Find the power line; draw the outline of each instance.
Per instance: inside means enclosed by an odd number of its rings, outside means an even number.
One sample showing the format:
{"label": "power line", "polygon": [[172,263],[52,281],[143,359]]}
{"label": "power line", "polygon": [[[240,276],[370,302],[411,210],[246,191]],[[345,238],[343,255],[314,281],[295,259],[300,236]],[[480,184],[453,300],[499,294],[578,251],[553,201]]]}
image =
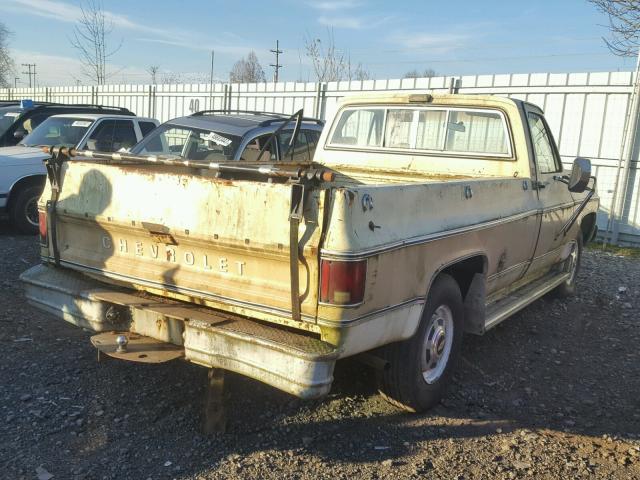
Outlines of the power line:
{"label": "power line", "polygon": [[[36,64],[34,63],[32,64],[28,63],[26,64],[20,64],[24,67],[27,67],[29,71],[25,72],[23,70],[22,74],[27,75],[28,75],[29,81],[29,88],[35,87],[36,85]],[[33,82],[32,79],[32,75],[33,77]]]}
{"label": "power line", "polygon": [[270,66],[274,67],[275,72],[274,76],[274,80],[277,84],[279,77],[279,69],[283,67],[281,66],[279,62],[279,55],[283,53],[283,51],[279,49],[279,40],[277,40],[276,43],[276,49],[271,49],[270,52],[275,54],[276,59],[276,63],[274,64],[270,64]]}

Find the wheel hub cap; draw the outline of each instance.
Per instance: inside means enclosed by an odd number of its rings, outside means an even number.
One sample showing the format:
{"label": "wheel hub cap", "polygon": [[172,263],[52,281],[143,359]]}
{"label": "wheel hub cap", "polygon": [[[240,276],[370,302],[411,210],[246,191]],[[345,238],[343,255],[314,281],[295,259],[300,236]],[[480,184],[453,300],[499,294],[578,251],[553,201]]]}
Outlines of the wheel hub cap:
{"label": "wheel hub cap", "polygon": [[432,316],[425,332],[424,345],[424,355],[422,361],[422,374],[425,381],[430,384],[435,383],[442,375],[448,363],[452,347],[454,330],[453,315],[450,308],[446,305],[440,305],[434,312]]}
{"label": "wheel hub cap", "polygon": [[30,224],[36,226],[39,224],[39,218],[37,202],[39,197],[35,197],[30,199],[28,203],[26,204],[25,209],[25,216]]}

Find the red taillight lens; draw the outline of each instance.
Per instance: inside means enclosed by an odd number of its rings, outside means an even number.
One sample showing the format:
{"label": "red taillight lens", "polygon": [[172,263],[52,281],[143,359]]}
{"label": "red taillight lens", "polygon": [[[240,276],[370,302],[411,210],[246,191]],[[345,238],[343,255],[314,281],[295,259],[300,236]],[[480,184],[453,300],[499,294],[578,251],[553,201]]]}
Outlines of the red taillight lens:
{"label": "red taillight lens", "polygon": [[45,211],[40,210],[38,213],[39,215],[39,229],[40,243],[45,246],[48,244],[48,240],[47,235],[48,235],[47,220],[47,215]]}
{"label": "red taillight lens", "polygon": [[321,260],[321,278],[320,301],[324,303],[339,305],[352,305],[362,303],[364,296],[366,273],[366,260],[356,261],[343,261]]}

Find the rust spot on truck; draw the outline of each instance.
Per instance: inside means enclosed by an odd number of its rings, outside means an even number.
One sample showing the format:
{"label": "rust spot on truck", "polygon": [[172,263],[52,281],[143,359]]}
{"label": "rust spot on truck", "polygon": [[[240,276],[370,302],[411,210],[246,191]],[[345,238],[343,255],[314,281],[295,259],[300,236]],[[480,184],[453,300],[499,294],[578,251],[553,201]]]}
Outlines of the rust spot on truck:
{"label": "rust spot on truck", "polygon": [[501,272],[505,267],[507,259],[507,253],[506,251],[507,250],[503,251],[499,258],[496,271]]}

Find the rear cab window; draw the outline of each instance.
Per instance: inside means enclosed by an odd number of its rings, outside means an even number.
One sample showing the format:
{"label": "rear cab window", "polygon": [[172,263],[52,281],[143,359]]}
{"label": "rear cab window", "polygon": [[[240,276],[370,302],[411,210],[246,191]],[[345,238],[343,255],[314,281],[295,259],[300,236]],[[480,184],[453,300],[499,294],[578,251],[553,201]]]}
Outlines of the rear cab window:
{"label": "rear cab window", "polygon": [[411,153],[423,152],[429,154],[456,155],[512,158],[512,143],[504,114],[500,110],[454,107],[406,107],[357,107],[345,108],[338,117],[329,138],[328,148],[388,150]]}

